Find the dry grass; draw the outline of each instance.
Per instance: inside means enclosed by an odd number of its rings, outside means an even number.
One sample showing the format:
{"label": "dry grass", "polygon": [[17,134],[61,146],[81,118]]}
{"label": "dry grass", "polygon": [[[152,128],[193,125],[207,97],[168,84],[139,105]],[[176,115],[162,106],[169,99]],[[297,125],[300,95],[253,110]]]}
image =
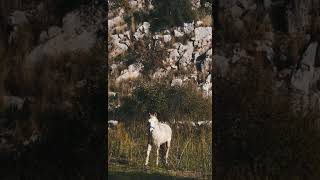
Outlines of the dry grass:
{"label": "dry grass", "polygon": [[205,26],[212,26],[213,24],[213,20],[211,15],[207,15],[205,16],[201,19],[199,19],[203,22],[202,25]]}
{"label": "dry grass", "polygon": [[215,108],[215,135],[217,144],[215,148],[217,157],[217,173],[221,179],[318,179],[319,175],[319,145],[318,141],[320,136],[319,132],[315,127],[315,120],[319,118],[319,113],[315,112],[306,112],[293,110],[292,99],[297,97],[288,94],[282,95],[273,90],[274,84],[273,77],[271,71],[265,63],[263,56],[257,54],[254,60],[248,63],[243,71],[234,71],[226,78],[216,77]]}
{"label": "dry grass", "polygon": [[[212,170],[212,128],[205,128],[198,130],[190,128],[178,129],[172,126],[173,130],[173,137],[169,157],[169,165],[165,168],[177,171],[186,171],[201,172],[201,174],[206,175],[211,174]],[[141,123],[133,123],[126,126],[121,123],[116,128],[108,131],[108,162],[126,162],[126,164],[136,166],[142,168],[144,164],[146,156],[147,138],[145,124]],[[150,166],[155,167],[155,150],[153,146],[150,157]],[[160,162],[160,167],[164,167],[163,158]],[[163,157],[165,151],[163,151],[162,156]]]}

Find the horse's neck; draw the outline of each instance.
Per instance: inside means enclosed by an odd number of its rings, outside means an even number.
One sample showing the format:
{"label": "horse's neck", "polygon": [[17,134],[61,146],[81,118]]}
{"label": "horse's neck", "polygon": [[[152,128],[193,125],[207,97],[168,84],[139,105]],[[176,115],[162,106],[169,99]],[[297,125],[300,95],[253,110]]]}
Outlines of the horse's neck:
{"label": "horse's neck", "polygon": [[160,127],[161,123],[159,122],[157,123],[156,124],[154,128],[156,130],[160,130]]}

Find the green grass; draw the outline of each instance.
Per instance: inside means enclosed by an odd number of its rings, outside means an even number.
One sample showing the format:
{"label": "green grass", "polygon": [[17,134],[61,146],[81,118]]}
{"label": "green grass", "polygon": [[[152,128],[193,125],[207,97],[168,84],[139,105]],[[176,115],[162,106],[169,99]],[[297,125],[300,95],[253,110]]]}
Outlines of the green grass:
{"label": "green grass", "polygon": [[[156,159],[155,147],[152,148],[149,163],[150,172],[156,172],[162,174],[164,173],[168,175],[181,175],[186,174],[192,177],[197,176],[197,177],[206,176],[212,176],[212,128],[207,128],[196,130],[191,128],[179,129],[173,127],[173,134],[169,156],[169,163],[167,167],[164,164],[163,156],[160,156],[159,167],[156,167],[155,163]],[[145,125],[141,123],[137,124],[132,124],[125,127],[122,123],[116,128],[108,131],[108,171],[114,170],[116,164],[124,164],[125,166],[134,167],[138,170],[143,170],[146,156],[147,138]],[[164,153],[162,154],[160,149],[160,154],[164,156]]]}
{"label": "green grass", "polygon": [[195,172],[191,171],[177,171],[168,169],[158,168],[145,168],[147,167],[142,168],[138,166],[113,164],[111,164],[108,168],[108,174],[117,176],[118,175],[136,176],[153,177],[159,177],[157,176],[166,177],[170,177],[194,179],[198,179],[203,178],[200,173]]}

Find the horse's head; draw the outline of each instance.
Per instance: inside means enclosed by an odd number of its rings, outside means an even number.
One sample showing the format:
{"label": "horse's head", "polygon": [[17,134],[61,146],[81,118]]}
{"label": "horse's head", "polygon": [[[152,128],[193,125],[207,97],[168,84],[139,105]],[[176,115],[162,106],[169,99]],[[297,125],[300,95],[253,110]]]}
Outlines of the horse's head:
{"label": "horse's head", "polygon": [[157,114],[156,113],[154,114],[150,114],[149,112],[150,118],[148,120],[148,127],[150,132],[152,132],[154,130],[158,123],[159,122],[157,118]]}

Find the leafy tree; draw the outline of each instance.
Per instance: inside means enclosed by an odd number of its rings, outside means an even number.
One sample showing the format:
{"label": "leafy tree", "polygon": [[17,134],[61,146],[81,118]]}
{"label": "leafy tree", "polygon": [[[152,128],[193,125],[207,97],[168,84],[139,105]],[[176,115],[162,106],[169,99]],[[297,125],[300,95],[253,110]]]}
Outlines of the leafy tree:
{"label": "leafy tree", "polygon": [[154,11],[150,14],[152,21],[151,26],[151,30],[154,31],[158,31],[164,28],[168,28],[176,26],[180,26],[187,22],[192,22],[195,16],[194,12],[191,8],[192,6],[190,1],[186,0],[155,0],[153,1],[154,7]]}

